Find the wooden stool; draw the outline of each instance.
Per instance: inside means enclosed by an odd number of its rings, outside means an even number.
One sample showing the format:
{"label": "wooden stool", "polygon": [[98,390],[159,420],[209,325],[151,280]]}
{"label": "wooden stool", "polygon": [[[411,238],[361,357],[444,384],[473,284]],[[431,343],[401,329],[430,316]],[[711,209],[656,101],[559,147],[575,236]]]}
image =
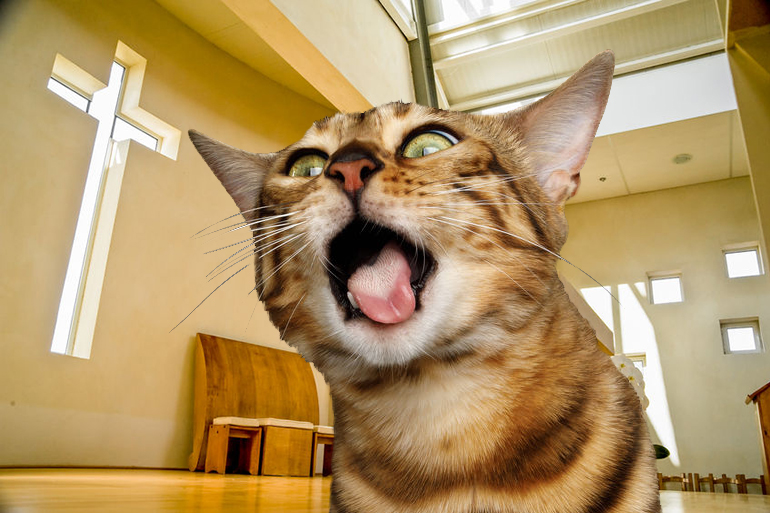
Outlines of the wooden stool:
{"label": "wooden stool", "polygon": [[252,475],[259,475],[262,431],[262,427],[256,426],[241,426],[229,424],[212,424],[209,429],[205,467],[205,472],[213,471],[225,475],[226,470],[229,442],[230,438],[236,438],[245,440],[245,444],[239,449],[238,468],[245,470]]}
{"label": "wooden stool", "polygon": [[315,474],[315,462],[317,450],[319,445],[324,445],[324,451],[322,473],[323,476],[331,475],[332,471],[331,466],[331,462],[333,450],[334,436],[334,429],[330,426],[322,426],[316,425],[313,429],[312,451],[311,455],[310,474],[312,478]]}
{"label": "wooden stool", "polygon": [[258,419],[263,429],[262,460],[260,469],[261,475],[282,476],[307,476],[307,469],[311,462],[312,458],[310,449],[313,437],[313,424],[309,422],[268,418]]}

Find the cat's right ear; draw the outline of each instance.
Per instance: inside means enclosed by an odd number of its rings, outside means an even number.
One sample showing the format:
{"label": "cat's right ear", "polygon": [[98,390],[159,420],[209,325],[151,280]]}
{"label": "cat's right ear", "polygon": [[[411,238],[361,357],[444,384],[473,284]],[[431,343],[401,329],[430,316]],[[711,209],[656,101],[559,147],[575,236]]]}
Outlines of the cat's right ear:
{"label": "cat's right ear", "polygon": [[614,53],[606,50],[595,57],[553,92],[544,98],[521,109],[504,115],[519,131],[534,172],[543,189],[554,202],[562,204],[575,194],[580,183],[580,170],[586,161],[608,99],[614,70]]}
{"label": "cat's right ear", "polygon": [[245,215],[255,209],[266,174],[272,161],[272,154],[257,154],[244,151],[227,145],[210,138],[194,130],[189,130],[189,137],[200,154],[233,199],[240,210]]}

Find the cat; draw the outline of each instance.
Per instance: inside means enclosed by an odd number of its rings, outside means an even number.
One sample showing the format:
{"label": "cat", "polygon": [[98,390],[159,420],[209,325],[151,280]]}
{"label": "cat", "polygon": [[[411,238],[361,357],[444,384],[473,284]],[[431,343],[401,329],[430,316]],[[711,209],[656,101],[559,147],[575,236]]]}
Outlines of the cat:
{"label": "cat", "polygon": [[660,512],[653,450],[636,393],[597,346],[595,333],[567,298],[554,266],[567,236],[564,202],[574,194],[609,94],[615,58],[610,50],[598,55],[549,96],[515,111],[494,115],[461,113],[396,102],[356,114],[339,114],[316,122],[300,141],[276,153],[256,154],[234,149],[191,130],[193,144],[233,198],[254,234],[250,249],[256,254],[256,289],[280,335],[323,373],[331,389],[335,419],[331,512],[443,512],[476,513]]}

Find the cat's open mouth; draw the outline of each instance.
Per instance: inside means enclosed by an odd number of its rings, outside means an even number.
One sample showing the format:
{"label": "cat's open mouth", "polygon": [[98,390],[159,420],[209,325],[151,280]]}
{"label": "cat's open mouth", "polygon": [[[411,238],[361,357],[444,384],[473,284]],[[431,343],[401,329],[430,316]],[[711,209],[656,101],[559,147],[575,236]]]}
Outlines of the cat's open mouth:
{"label": "cat's open mouth", "polygon": [[357,217],[340,232],[331,242],[329,252],[329,278],[332,293],[346,313],[346,320],[363,317],[382,324],[393,324],[405,321],[420,307],[420,293],[435,267],[435,261],[429,252],[418,248],[402,236],[387,228]]}

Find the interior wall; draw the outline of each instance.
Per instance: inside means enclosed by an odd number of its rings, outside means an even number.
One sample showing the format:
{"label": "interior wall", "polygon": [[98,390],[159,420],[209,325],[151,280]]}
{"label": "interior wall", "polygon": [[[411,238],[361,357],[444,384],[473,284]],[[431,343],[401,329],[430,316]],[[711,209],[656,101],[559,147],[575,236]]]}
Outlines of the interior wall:
{"label": "interior wall", "polygon": [[[770,380],[770,353],[724,355],[718,320],[758,316],[767,347],[770,335],[770,276],[727,279],[722,249],[725,245],[759,240],[760,232],[749,177],[745,177],[674,189],[571,205],[566,210],[570,233],[562,255],[611,290],[618,301],[595,289],[598,285],[580,271],[568,265],[560,265],[560,270],[577,289],[593,288],[597,310],[604,311],[615,332],[616,352],[647,353],[646,391],[651,403],[647,411],[654,442],[668,446],[673,456],[658,462],[659,471],[669,475],[684,472],[760,475],[762,468],[758,427],[753,406],[743,404],[746,396]],[[647,298],[647,272],[681,270],[685,302],[653,305]]]}
{"label": "interior wall", "polygon": [[[191,443],[194,337],[200,331],[288,350],[252,293],[253,279],[249,269],[232,278],[175,330],[169,331],[228,276],[207,283],[205,276],[224,256],[202,253],[242,239],[238,234],[195,240],[190,236],[216,221],[237,213],[235,205],[184,136],[176,162],[131,142],[113,235],[90,360],[50,353],[53,329],[97,122],[45,88],[57,51],[106,84],[118,39],[148,59],[140,106],[186,133],[192,127],[235,146],[254,151],[275,151],[298,139],[312,122],[333,112],[269,80],[212,46],[151,0],[115,0],[108,2],[69,2],[22,0],[4,3],[0,23],[0,113],[0,212],[1,268],[0,295],[0,465],[56,465],[185,467]],[[321,422],[328,421],[328,390],[318,375]]]}
{"label": "interior wall", "polygon": [[407,41],[378,0],[270,0],[351,83],[374,106],[394,101],[414,102],[414,94]]}

